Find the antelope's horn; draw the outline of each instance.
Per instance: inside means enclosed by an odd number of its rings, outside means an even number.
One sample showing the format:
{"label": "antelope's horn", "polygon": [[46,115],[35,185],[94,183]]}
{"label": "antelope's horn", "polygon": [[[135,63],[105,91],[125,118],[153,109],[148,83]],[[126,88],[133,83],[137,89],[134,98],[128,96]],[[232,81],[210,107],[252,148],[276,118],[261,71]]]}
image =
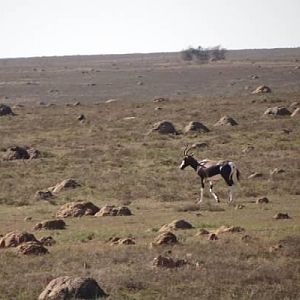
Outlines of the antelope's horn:
{"label": "antelope's horn", "polygon": [[[188,145],[186,145],[186,147],[184,151],[184,155],[187,156],[189,151],[193,148],[192,147],[188,147]],[[193,153],[189,154],[192,155],[193,155]]]}

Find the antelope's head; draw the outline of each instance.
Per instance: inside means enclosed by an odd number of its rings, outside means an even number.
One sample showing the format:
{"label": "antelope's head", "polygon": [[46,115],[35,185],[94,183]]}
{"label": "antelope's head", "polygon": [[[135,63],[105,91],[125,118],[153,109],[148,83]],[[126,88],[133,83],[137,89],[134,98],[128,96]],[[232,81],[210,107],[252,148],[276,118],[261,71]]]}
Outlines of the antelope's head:
{"label": "antelope's head", "polygon": [[188,154],[190,153],[189,152],[192,148],[193,147],[188,147],[188,145],[187,145],[184,150],[183,155],[184,153],[184,157],[179,167],[182,170],[186,168],[187,166],[191,166],[194,163],[195,159],[193,156],[193,153]]}

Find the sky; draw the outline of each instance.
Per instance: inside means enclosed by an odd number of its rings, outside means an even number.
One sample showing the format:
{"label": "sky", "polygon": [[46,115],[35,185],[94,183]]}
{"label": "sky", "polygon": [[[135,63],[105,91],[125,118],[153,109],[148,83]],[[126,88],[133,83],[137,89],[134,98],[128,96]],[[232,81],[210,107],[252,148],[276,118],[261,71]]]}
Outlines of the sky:
{"label": "sky", "polygon": [[300,47],[300,0],[150,0],[0,0],[0,58],[65,55],[139,53],[180,51],[190,46],[195,47],[201,46],[206,47],[221,45],[228,49]]}

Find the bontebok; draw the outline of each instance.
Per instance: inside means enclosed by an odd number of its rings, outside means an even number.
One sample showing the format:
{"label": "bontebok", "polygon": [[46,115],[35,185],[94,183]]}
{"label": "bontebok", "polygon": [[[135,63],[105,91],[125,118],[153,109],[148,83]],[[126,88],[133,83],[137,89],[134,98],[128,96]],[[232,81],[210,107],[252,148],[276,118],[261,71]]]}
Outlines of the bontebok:
{"label": "bontebok", "polygon": [[232,189],[236,182],[235,181],[239,181],[240,173],[236,166],[234,162],[228,160],[220,161],[215,161],[206,159],[199,161],[195,159],[192,153],[187,153],[192,149],[187,146],[184,151],[184,158],[180,166],[180,169],[184,169],[188,166],[192,167],[196,171],[199,176],[201,180],[201,191],[199,203],[203,202],[203,196],[204,186],[205,182],[209,182],[209,187],[210,192],[216,201],[219,202],[219,198],[213,190],[213,181],[223,178],[229,188],[229,202],[233,202],[233,194]]}

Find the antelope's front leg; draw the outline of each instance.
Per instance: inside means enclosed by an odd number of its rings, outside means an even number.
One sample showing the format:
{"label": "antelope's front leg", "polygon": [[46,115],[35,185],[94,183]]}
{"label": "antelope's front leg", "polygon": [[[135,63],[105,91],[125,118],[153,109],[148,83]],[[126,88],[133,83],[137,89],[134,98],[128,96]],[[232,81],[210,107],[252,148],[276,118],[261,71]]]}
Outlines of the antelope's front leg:
{"label": "antelope's front leg", "polygon": [[202,203],[203,199],[204,187],[204,181],[205,180],[201,179],[201,186],[200,195],[200,199],[197,203],[199,204]]}

